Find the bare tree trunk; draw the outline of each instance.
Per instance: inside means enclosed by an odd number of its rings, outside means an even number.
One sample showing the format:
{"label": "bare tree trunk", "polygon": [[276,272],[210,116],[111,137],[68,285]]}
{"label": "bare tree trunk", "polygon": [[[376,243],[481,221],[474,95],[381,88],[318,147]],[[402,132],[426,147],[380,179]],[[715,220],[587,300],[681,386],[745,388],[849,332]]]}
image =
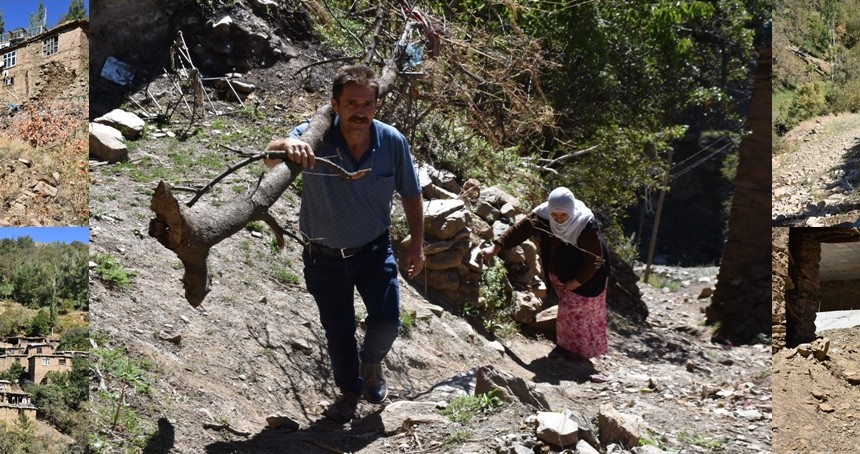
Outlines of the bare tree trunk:
{"label": "bare tree trunk", "polygon": [[[199,306],[209,291],[209,280],[207,260],[210,248],[239,231],[252,220],[261,220],[267,223],[278,233],[283,231],[268,210],[301,172],[301,168],[292,163],[285,163],[274,168],[263,177],[258,185],[244,196],[233,200],[215,209],[199,205],[189,208],[177,200],[173,195],[168,184],[160,181],[151,200],[151,208],[156,216],[150,220],[149,235],[155,238],[168,249],[175,252],[184,265],[183,284],[187,301],[194,307]],[[301,136],[315,150],[329,129],[334,115],[330,104],[318,108],[308,127]],[[380,98],[391,90],[397,75],[394,63],[390,61],[384,68],[379,80]]]}

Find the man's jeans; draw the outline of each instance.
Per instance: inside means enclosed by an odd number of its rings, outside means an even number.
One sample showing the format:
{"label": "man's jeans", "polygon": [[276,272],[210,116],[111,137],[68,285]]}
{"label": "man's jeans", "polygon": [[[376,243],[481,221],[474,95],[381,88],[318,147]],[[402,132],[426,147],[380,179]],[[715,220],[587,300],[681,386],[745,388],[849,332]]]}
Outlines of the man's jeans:
{"label": "man's jeans", "polygon": [[[303,254],[304,274],[308,291],[314,298],[319,309],[321,322],[326,334],[335,383],[343,391],[362,395],[363,385],[359,372],[359,361],[367,363],[378,363],[382,361],[398,335],[400,324],[398,271],[389,236],[385,235],[369,249],[348,258],[333,257],[319,254],[311,256],[307,249]],[[354,304],[354,289],[358,290],[367,310],[365,339],[359,354],[356,336],[356,320]]]}

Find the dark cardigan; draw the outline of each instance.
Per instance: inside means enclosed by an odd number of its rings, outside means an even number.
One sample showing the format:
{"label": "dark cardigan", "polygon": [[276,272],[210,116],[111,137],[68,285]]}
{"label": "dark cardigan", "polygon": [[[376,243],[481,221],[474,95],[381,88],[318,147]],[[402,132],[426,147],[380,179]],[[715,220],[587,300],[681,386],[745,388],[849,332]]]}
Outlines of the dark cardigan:
{"label": "dark cardigan", "polygon": [[[549,283],[548,272],[554,273],[562,283],[575,278],[583,284],[573,292],[582,296],[591,297],[600,295],[605,288],[609,272],[609,250],[599,235],[599,228],[596,220],[590,221],[578,238],[576,247],[567,243],[552,234],[549,220],[532,213],[512,226],[493,242],[503,249],[509,249],[515,247],[536,234],[539,234],[540,253],[546,276],[546,282]],[[596,255],[603,258],[603,263],[599,265]],[[580,248],[592,254],[583,253]]]}

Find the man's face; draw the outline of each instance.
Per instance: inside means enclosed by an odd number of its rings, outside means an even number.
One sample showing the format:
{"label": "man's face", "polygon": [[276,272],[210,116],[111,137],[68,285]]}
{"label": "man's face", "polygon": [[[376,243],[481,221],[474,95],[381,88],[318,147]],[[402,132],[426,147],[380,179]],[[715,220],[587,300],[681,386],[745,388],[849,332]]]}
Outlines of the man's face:
{"label": "man's face", "polygon": [[354,83],[349,83],[344,86],[339,100],[334,98],[331,99],[332,107],[335,113],[339,114],[341,121],[341,127],[348,131],[354,131],[369,130],[370,124],[374,117],[377,108],[376,91],[373,87],[360,86]]}

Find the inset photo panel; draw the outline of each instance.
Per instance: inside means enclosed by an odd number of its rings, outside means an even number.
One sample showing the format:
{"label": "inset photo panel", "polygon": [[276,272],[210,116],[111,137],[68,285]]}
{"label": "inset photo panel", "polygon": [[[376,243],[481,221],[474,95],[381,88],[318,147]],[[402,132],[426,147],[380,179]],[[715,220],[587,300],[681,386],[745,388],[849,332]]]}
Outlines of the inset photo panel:
{"label": "inset photo panel", "polygon": [[87,0],[25,1],[0,1],[0,120],[0,226],[50,226],[87,225],[89,212],[88,197],[88,136],[87,117],[89,106],[88,73],[89,60]]}
{"label": "inset photo panel", "polygon": [[90,339],[88,289],[89,274],[88,227],[1,227],[0,232],[0,452],[13,454],[33,452],[48,453],[81,453],[86,451],[90,420],[88,402],[90,383]]}

